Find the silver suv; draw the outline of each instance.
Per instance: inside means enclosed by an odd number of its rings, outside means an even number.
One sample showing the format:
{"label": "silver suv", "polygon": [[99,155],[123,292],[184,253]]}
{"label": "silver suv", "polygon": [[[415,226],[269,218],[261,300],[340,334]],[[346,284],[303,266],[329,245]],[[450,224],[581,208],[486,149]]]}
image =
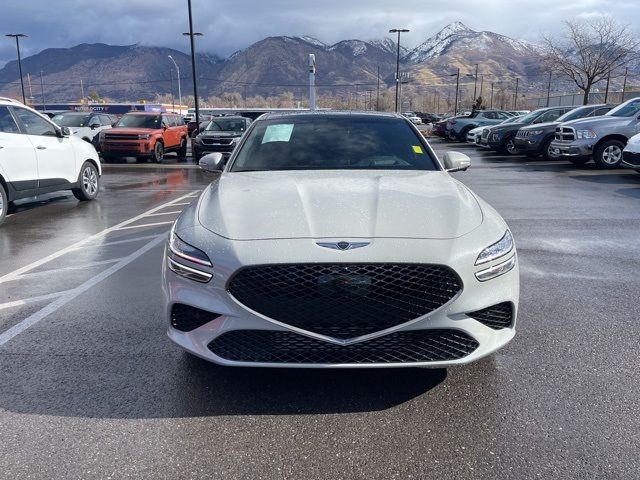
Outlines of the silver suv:
{"label": "silver suv", "polygon": [[622,158],[622,152],[629,138],[640,132],[640,98],[634,98],[620,105],[601,117],[581,119],[560,124],[556,129],[554,141],[550,144],[550,150],[556,155],[569,158],[573,163],[580,164],[586,163],[592,158],[599,168],[616,168],[621,166]]}

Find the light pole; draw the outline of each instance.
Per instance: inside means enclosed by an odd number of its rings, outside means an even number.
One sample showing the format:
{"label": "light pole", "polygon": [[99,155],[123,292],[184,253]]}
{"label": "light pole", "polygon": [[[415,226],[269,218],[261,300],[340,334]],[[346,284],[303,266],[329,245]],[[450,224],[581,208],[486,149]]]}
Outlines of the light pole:
{"label": "light pole", "polygon": [[171,55],[168,55],[168,57],[173,63],[177,72],[178,91],[180,110],[182,106],[181,93],[181,88],[180,71],[176,61],[174,59]]}
{"label": "light pole", "polygon": [[552,77],[552,71],[549,71],[549,75],[547,92],[546,107],[549,107],[550,100],[550,96]]}
{"label": "light pole", "polygon": [[475,69],[474,88],[474,96],[473,100],[474,104],[475,104],[477,97],[477,89],[478,71],[478,64],[475,64]]}
{"label": "light pole", "polygon": [[199,105],[197,89],[197,82],[196,71],[195,54],[194,37],[203,35],[202,33],[193,31],[193,24],[192,15],[191,0],[187,0],[188,7],[189,31],[182,34],[190,37],[190,46],[191,54],[192,72],[193,82],[194,100],[195,114],[196,128],[199,129]]}
{"label": "light pole", "polygon": [[26,38],[27,35],[20,33],[15,33],[13,34],[7,34],[4,36],[15,38],[17,51],[17,55],[19,70],[20,79],[21,87],[23,102],[26,106],[26,99],[24,87],[23,77],[21,63],[21,59],[19,41],[20,38]]}
{"label": "light pole", "polygon": [[43,111],[46,110],[46,105],[44,89],[43,75],[43,71],[41,69],[40,71],[41,91],[42,97]]}
{"label": "light pole", "polygon": [[519,81],[519,77],[516,77],[516,82],[514,98],[513,106],[513,110],[517,110],[517,100]]}
{"label": "light pole", "polygon": [[400,29],[396,28],[394,29],[390,29],[388,33],[397,33],[397,52],[396,73],[396,77],[395,100],[395,112],[398,113],[399,91],[400,76],[399,73],[400,51],[400,34],[402,33],[409,32],[409,29]]}
{"label": "light pole", "polygon": [[458,67],[457,71],[458,72],[449,76],[455,76],[456,78],[455,103],[454,106],[454,117],[458,116],[457,115],[458,103],[459,81],[460,77],[460,70]]}

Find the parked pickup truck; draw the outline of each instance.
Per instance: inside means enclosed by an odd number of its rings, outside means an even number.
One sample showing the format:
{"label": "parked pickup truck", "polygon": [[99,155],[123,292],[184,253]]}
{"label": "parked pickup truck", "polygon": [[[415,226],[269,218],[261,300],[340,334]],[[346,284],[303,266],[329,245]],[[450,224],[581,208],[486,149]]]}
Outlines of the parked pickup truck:
{"label": "parked pickup truck", "polygon": [[132,112],[126,114],[116,123],[112,129],[100,132],[99,137],[100,148],[103,160],[107,162],[116,157],[125,157],[130,156],[145,160],[150,158],[156,162],[160,162],[165,152],[174,151],[181,157],[186,156],[187,148],[187,127],[178,115],[143,112]]}
{"label": "parked pickup truck", "polygon": [[512,114],[498,110],[476,110],[468,117],[455,118],[450,120],[447,125],[448,129],[449,137],[452,140],[457,140],[463,142],[467,141],[467,135],[470,130],[482,126],[494,125],[514,116]]}
{"label": "parked pickup truck", "polygon": [[602,117],[581,119],[560,124],[556,129],[555,138],[550,146],[553,150],[554,155],[565,157],[577,164],[584,164],[593,159],[597,166],[601,168],[616,168],[621,166],[624,148],[629,138],[640,132],[640,98],[634,98],[611,110]]}
{"label": "parked pickup truck", "polygon": [[603,115],[616,106],[614,105],[597,104],[599,105],[593,105],[581,106],[573,109],[561,116],[555,121],[526,126],[519,129],[516,135],[515,142],[516,146],[520,153],[525,154],[530,157],[536,157],[541,155],[545,159],[555,158],[554,149],[551,148],[551,144],[555,137],[555,133],[556,127],[562,123],[577,119],[598,117]]}

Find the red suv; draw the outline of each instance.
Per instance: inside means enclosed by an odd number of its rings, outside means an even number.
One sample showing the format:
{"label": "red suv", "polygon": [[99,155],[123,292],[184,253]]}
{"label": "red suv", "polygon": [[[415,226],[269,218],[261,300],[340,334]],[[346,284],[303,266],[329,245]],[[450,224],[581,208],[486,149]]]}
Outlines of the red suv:
{"label": "red suv", "polygon": [[179,116],[174,114],[142,112],[133,112],[125,114],[111,129],[100,132],[99,137],[101,152],[104,161],[108,161],[116,157],[132,156],[142,160],[150,158],[156,162],[160,162],[165,152],[176,151],[178,156],[185,157],[187,150],[187,127]]}

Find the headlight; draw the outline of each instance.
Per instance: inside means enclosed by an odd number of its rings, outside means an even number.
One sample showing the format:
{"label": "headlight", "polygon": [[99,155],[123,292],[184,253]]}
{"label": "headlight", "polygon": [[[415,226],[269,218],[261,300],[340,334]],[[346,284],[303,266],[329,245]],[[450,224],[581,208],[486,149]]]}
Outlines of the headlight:
{"label": "headlight", "polygon": [[481,251],[474,265],[481,265],[490,262],[507,254],[513,249],[514,245],[512,236],[509,230],[507,230],[501,239],[497,242],[487,247]]}
{"label": "headlight", "polygon": [[213,266],[207,255],[202,251],[190,245],[182,240],[175,232],[173,227],[170,233],[169,248],[172,253],[177,256],[195,263],[206,266],[211,267]]}
{"label": "headlight", "polygon": [[209,282],[213,276],[211,273],[194,268],[180,263],[175,260],[184,259],[194,263],[211,267],[212,265],[206,254],[200,250],[186,243],[176,235],[172,227],[169,240],[169,250],[174,257],[168,256],[166,260],[169,269],[178,275],[198,282],[205,283]]}
{"label": "headlight", "polygon": [[240,141],[240,137],[236,137],[232,138],[232,144],[236,144]]}
{"label": "headlight", "polygon": [[578,130],[576,133],[576,137],[579,139],[593,139],[597,138],[597,134],[592,130],[587,129],[585,130]]}
{"label": "headlight", "polygon": [[529,132],[529,136],[533,136],[540,135],[545,131],[541,130],[532,130],[530,131]]}
{"label": "headlight", "polygon": [[477,279],[482,282],[495,278],[504,274],[508,272],[514,268],[516,261],[516,256],[512,255],[509,259],[503,262],[481,271],[474,273]]}
{"label": "headlight", "polygon": [[144,140],[148,140],[150,137],[150,135],[148,134],[139,134],[138,137],[138,139]]}

